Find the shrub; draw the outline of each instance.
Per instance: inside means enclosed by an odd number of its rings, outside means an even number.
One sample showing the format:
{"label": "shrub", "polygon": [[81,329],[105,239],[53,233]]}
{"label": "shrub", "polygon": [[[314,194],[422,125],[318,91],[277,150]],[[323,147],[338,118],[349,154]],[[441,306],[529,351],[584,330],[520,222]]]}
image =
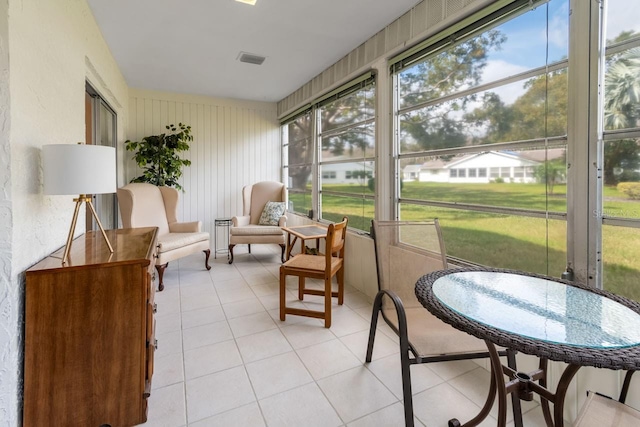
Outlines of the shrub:
{"label": "shrub", "polygon": [[633,200],[640,200],[640,182],[621,182],[617,184],[617,190],[623,193]]}

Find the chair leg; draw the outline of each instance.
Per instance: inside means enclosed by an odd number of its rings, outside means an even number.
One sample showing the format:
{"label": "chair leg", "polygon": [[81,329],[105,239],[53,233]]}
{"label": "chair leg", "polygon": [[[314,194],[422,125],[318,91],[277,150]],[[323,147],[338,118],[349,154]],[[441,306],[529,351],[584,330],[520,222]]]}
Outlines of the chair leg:
{"label": "chair leg", "polygon": [[208,250],[203,250],[203,251],[205,255],[205,266],[207,270],[210,270],[211,268],[210,264],[209,266],[210,249],[206,249]]}
{"label": "chair leg", "polygon": [[230,264],[232,264],[234,260],[233,247],[234,249],[235,244],[229,244],[228,248],[229,250],[230,258],[228,262]]}
{"label": "chair leg", "polygon": [[377,294],[373,304],[369,338],[368,343],[365,362],[370,363],[372,359],[372,355],[377,327],[378,318],[381,310],[382,304],[382,298],[385,294],[381,292]]}
{"label": "chair leg", "polygon": [[166,263],[162,265],[157,265],[155,266],[158,273],[158,277],[159,281],[158,289],[159,291],[163,291],[164,287],[163,280],[163,275],[165,270],[168,265],[168,263]]}
{"label": "chair leg", "polygon": [[337,274],[338,290],[338,305],[343,305],[344,299],[344,265],[338,270]]}
{"label": "chair leg", "polygon": [[248,244],[248,253],[251,253],[251,244]]}
{"label": "chair leg", "polygon": [[[521,403],[518,394],[514,392],[515,393],[511,393],[514,422],[514,427],[522,427],[523,425]],[[517,372],[516,357],[516,352],[512,350],[507,349],[507,366]]]}
{"label": "chair leg", "polygon": [[284,263],[285,261],[285,255],[286,245],[282,244],[280,244],[281,248],[281,262]]}
{"label": "chair leg", "polygon": [[304,276],[298,276],[299,280],[298,281],[298,298],[299,300],[303,300],[305,291],[306,279]]}
{"label": "chair leg", "polygon": [[286,314],[285,310],[286,296],[286,275],[282,266],[280,269],[280,280],[279,284],[280,298],[280,320],[285,322]]}
{"label": "chair leg", "polygon": [[325,311],[324,316],[325,324],[325,328],[330,328],[331,326],[332,291],[332,278],[330,277],[327,279],[325,279],[325,290],[324,294],[325,300]]}

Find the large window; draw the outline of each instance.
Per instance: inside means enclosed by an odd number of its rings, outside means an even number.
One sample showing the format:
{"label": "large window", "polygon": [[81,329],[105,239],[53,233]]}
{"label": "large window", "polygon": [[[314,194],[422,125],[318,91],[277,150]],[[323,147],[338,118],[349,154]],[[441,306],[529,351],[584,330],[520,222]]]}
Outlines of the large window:
{"label": "large window", "polygon": [[313,125],[311,110],[309,110],[288,123],[282,126],[283,157],[284,173],[288,190],[289,211],[307,215],[313,209],[312,196],[312,176],[314,160]]}
{"label": "large window", "polygon": [[375,166],[375,89],[372,83],[366,85],[344,96],[326,103],[318,108],[318,140],[320,144],[319,165],[322,178],[319,185],[320,203],[319,218],[338,223],[344,215],[349,216],[349,227],[367,231],[374,216]]}
{"label": "large window", "polygon": [[609,0],[605,3],[606,11],[606,49],[604,61],[603,137],[602,158],[603,173],[602,200],[602,212],[593,212],[603,222],[602,233],[603,285],[607,289],[640,300],[640,287],[638,283],[640,268],[637,261],[640,256],[640,35],[640,22],[637,18],[637,11],[640,6],[640,0]]}
{"label": "large window", "polygon": [[343,216],[349,216],[349,227],[368,231],[370,222],[374,217],[375,172],[375,89],[373,76],[367,75],[351,85],[347,85],[318,101],[307,111],[285,123],[282,128],[284,174],[289,192],[289,211],[332,222],[340,222]]}
{"label": "large window", "polygon": [[477,29],[472,28],[429,48],[414,58],[395,64],[397,150],[399,170],[420,168],[419,180],[403,182],[398,200],[399,219],[410,220],[438,217],[442,226],[448,254],[460,261],[558,275],[566,268],[566,206],[568,19],[569,9],[568,0],[552,0],[543,4],[510,8],[509,12],[492,18]]}

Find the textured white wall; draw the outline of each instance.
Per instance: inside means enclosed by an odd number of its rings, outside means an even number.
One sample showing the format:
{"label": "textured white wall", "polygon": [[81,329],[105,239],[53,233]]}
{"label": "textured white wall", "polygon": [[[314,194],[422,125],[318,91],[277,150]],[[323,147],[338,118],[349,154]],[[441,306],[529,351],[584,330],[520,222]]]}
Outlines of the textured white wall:
{"label": "textured white wall", "polygon": [[0,1],[0,358],[3,362],[0,366],[0,425],[5,420],[12,422],[16,420],[17,410],[17,396],[19,356],[18,348],[20,341],[17,336],[19,314],[17,309],[19,298],[17,282],[11,278],[12,243],[11,234],[12,218],[11,189],[10,114],[8,23],[8,1]]}
{"label": "textured white wall", "polygon": [[[43,144],[84,142],[84,103],[85,81],[89,80],[118,113],[119,136],[124,134],[128,88],[106,44],[85,0],[3,0],[0,6],[0,153],[0,258],[0,426],[18,426],[21,392],[21,349],[24,338],[21,323],[24,288],[24,272],[28,267],[64,244],[73,212],[72,197],[42,195],[40,151]],[[9,67],[6,74],[7,34]],[[83,234],[83,227],[79,226],[75,234]],[[8,82],[10,98],[5,90]],[[6,138],[10,125],[9,144]]]}
{"label": "textured white wall", "polygon": [[[129,125],[127,139],[138,141],[146,136],[164,133],[166,125],[182,122],[191,126],[194,139],[184,157],[191,160],[191,166],[185,168],[181,183],[185,191],[180,194],[180,219],[184,221],[202,220],[204,230],[211,232],[214,219],[242,214],[241,190],[245,185],[264,180],[280,181],[281,167],[279,124],[276,118],[276,103],[244,101],[130,89],[129,102]],[[132,159],[134,153],[126,152],[126,181],[141,174]]]}

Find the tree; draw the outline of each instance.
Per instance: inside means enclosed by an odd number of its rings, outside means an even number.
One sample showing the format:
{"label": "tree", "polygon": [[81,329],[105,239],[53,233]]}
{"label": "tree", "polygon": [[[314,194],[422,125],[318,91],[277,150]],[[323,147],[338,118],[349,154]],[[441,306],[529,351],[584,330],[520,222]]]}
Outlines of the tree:
{"label": "tree", "polygon": [[[635,47],[607,59],[607,70],[605,74],[605,87],[604,120],[605,129],[616,129],[636,127],[640,124],[640,48]],[[640,180],[640,175],[637,171],[640,167],[640,146],[636,139],[626,139],[621,141],[607,142],[604,149],[604,184],[609,185],[615,185],[620,182]],[[618,39],[627,35],[630,33],[624,33]]]}
{"label": "tree", "polygon": [[[410,107],[457,92],[463,88],[477,86],[481,80],[482,73],[487,64],[488,51],[498,50],[507,37],[498,30],[490,30],[440,53],[401,72],[398,79],[400,96],[402,107]],[[463,123],[460,119],[468,104],[476,99],[476,95],[467,95],[438,105],[421,108],[402,114],[400,124],[401,150],[431,150],[465,145],[467,138]]]}
{"label": "tree", "polygon": [[564,182],[566,178],[566,160],[563,155],[563,158],[550,160],[546,161],[535,169],[534,174],[538,182],[547,184],[546,185],[548,195],[553,195],[554,185],[556,184]]}

